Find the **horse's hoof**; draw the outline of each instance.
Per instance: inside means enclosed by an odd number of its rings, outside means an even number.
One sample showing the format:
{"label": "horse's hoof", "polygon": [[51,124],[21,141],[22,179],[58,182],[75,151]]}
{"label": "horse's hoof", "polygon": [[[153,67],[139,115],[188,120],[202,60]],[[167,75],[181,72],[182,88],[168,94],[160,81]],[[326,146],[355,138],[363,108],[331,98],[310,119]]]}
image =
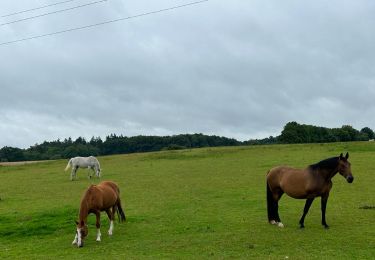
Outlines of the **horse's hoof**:
{"label": "horse's hoof", "polygon": [[278,227],[283,228],[284,228],[284,226],[282,222],[278,222],[277,225]]}
{"label": "horse's hoof", "polygon": [[277,225],[277,222],[275,220],[271,220],[269,223],[272,225]]}
{"label": "horse's hoof", "polygon": [[328,225],[324,225],[325,230],[326,229],[329,229],[329,226]]}

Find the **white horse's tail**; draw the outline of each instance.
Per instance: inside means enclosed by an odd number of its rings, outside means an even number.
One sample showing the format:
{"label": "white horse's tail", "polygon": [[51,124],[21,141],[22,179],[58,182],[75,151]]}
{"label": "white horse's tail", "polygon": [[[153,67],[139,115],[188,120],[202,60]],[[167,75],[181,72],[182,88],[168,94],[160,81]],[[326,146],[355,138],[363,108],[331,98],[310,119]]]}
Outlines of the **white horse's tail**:
{"label": "white horse's tail", "polygon": [[64,171],[66,171],[70,168],[72,159],[70,159]]}

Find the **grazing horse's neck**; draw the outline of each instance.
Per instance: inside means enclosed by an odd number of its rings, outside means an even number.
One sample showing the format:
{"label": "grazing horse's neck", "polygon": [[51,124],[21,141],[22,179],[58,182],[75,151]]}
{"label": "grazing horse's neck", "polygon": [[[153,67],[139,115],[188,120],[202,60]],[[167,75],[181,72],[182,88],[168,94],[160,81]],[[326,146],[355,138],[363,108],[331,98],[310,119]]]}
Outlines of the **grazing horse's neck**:
{"label": "grazing horse's neck", "polygon": [[94,189],[94,185],[91,185],[87,190],[83,197],[81,201],[79,217],[80,217],[80,222],[81,220],[84,221],[86,224],[87,220],[87,217],[89,213],[91,206],[89,203],[91,201],[93,189]]}
{"label": "grazing horse's neck", "polygon": [[82,201],[81,204],[80,208],[79,217],[80,223],[82,220],[85,224],[87,222],[88,210],[88,206],[86,202]]}

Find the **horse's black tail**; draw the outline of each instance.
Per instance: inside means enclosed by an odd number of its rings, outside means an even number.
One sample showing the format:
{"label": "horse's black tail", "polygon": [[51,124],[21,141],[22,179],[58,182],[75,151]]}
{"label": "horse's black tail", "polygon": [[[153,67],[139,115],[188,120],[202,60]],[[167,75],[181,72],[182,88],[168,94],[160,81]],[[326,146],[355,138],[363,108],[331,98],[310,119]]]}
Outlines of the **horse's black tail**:
{"label": "horse's black tail", "polygon": [[121,201],[119,197],[118,200],[116,208],[117,214],[120,222],[122,222],[126,221],[126,218],[125,213],[122,208],[121,203]]}
{"label": "horse's black tail", "polygon": [[267,197],[267,207],[268,219],[269,221],[273,220],[274,210],[274,204],[273,195],[270,189],[268,182],[266,180]]}

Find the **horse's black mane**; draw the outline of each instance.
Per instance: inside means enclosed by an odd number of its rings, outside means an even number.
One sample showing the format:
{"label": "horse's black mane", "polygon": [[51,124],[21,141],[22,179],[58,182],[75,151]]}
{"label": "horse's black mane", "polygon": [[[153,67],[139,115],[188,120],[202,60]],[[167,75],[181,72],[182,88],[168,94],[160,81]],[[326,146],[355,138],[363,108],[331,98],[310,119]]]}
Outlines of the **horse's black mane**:
{"label": "horse's black mane", "polygon": [[322,169],[332,169],[336,168],[338,163],[339,157],[333,157],[321,161],[315,164],[310,165],[309,168],[313,169],[311,170]]}

